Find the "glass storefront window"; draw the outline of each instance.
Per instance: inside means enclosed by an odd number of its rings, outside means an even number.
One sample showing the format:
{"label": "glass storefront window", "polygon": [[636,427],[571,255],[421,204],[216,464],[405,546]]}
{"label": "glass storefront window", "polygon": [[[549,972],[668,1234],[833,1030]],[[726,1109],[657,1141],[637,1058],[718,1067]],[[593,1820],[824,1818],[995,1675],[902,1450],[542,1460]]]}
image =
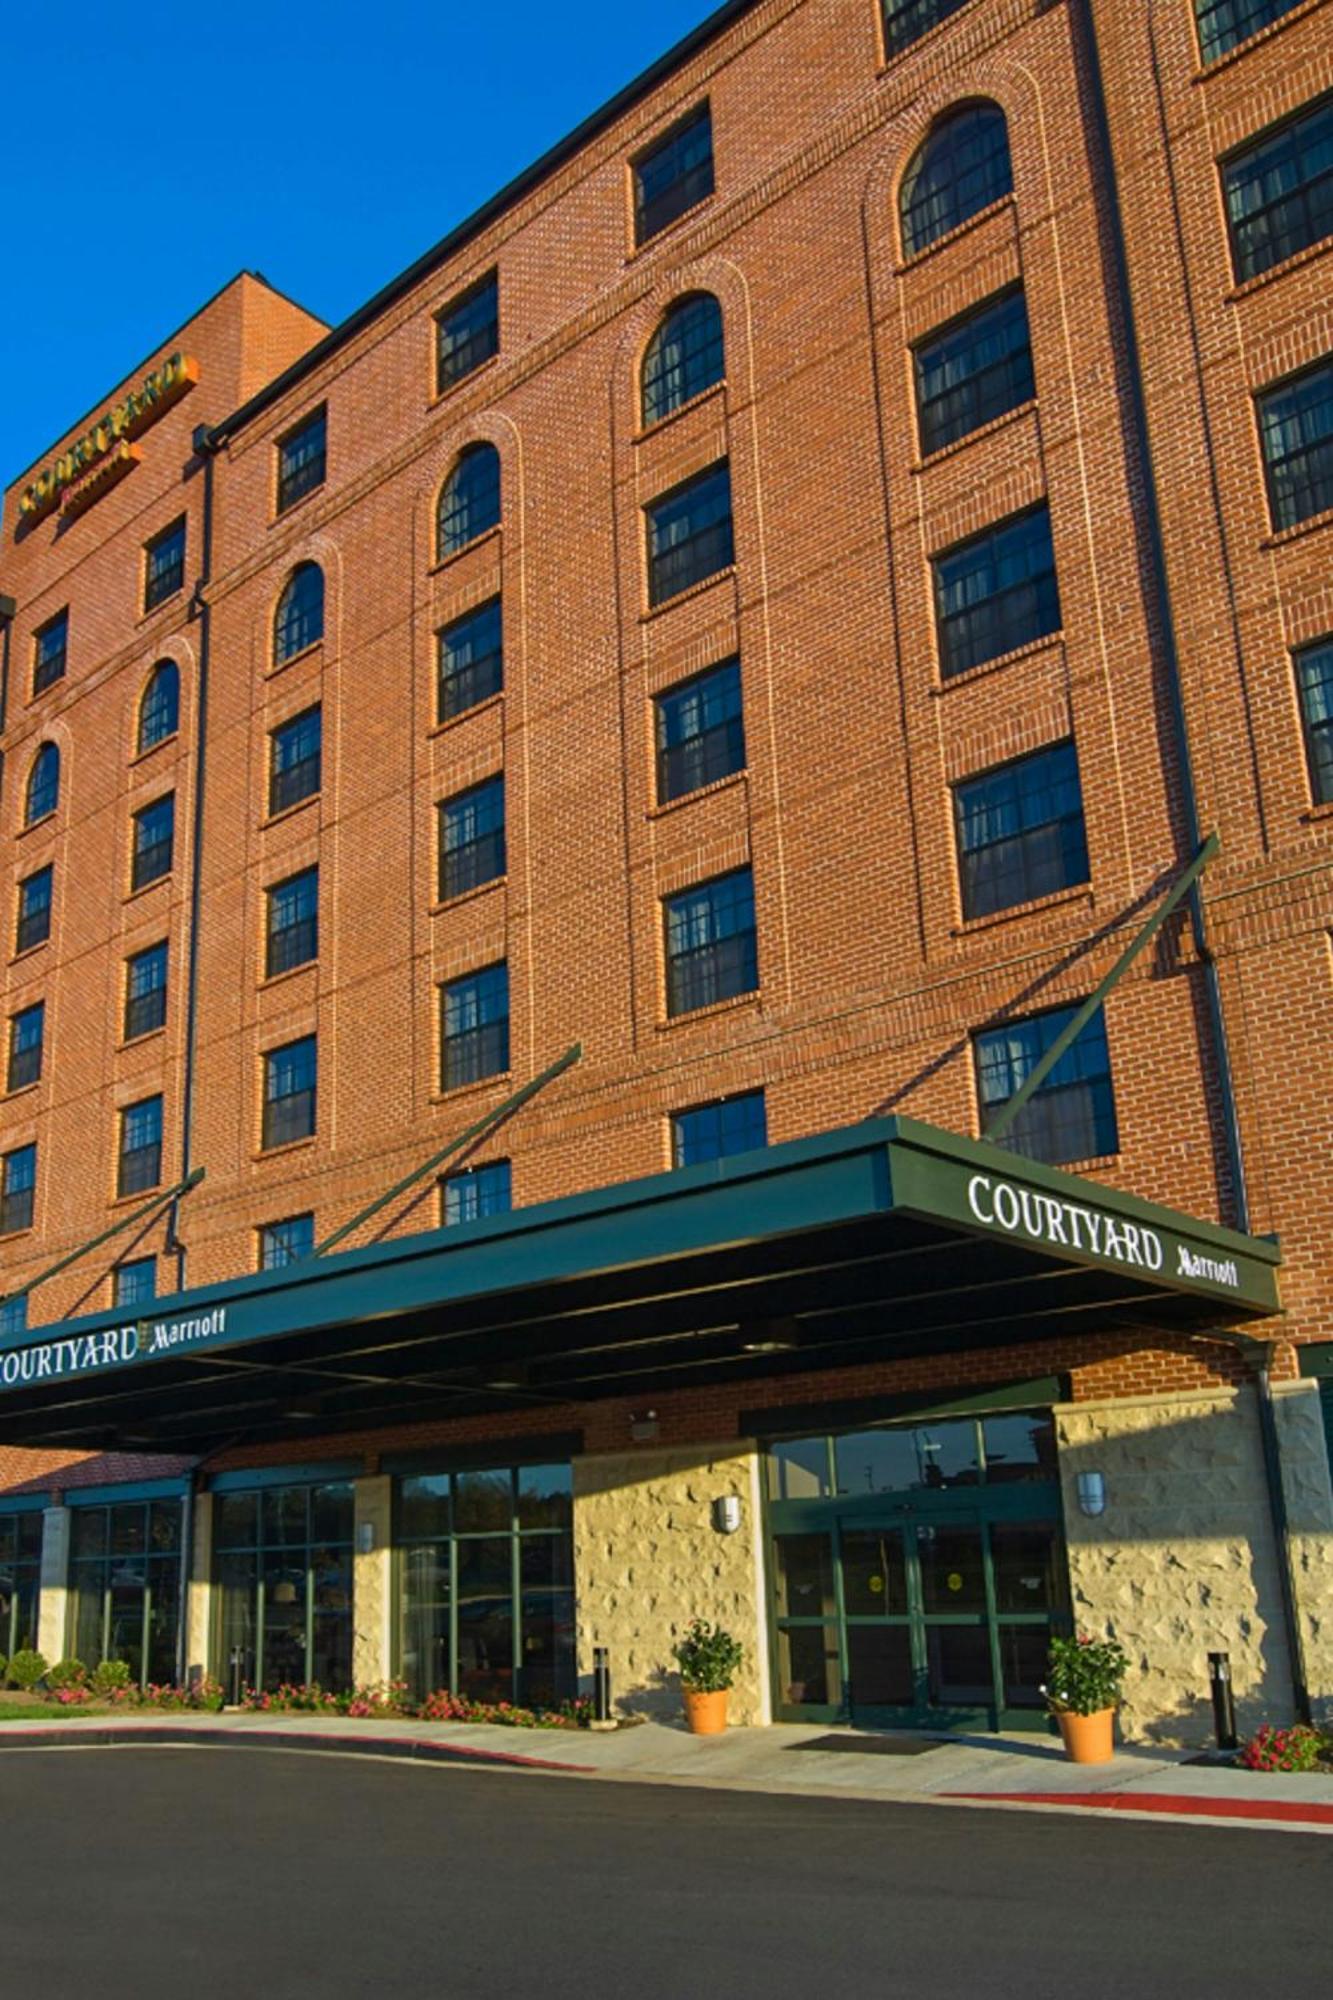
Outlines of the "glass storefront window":
{"label": "glass storefront window", "polygon": [[104,1660],[124,1661],[139,1685],[176,1681],[180,1598],[181,1500],[172,1498],[149,1501],[127,1501],[108,1506],[74,1506],[71,1525],[70,1604],[67,1650],[91,1669]]}
{"label": "glass storefront window", "polygon": [[825,1499],[831,1493],[828,1441],[824,1437],[808,1439],[776,1442],[771,1448],[768,1459],[769,1497],[775,1500]]}
{"label": "glass storefront window", "polygon": [[354,1490],[351,1482],[342,1480],[227,1493],[217,1496],[214,1524],[214,1579],[217,1601],[218,1672],[227,1680],[233,1650],[239,1650],[245,1683],[271,1691],[284,1683],[317,1683],[326,1690],[344,1690],[352,1684]]}
{"label": "glass storefront window", "polygon": [[837,1491],[841,1494],[884,1493],[917,1489],[932,1490],[979,1483],[980,1471],[975,1422],[953,1421],[915,1425],[898,1429],[875,1430],[836,1438]]}
{"label": "glass storefront window", "polygon": [[982,1423],[987,1483],[1007,1481],[1056,1481],[1058,1473],[1054,1427],[1048,1414],[1028,1413],[987,1417]]}
{"label": "glass storefront window", "polygon": [[40,1509],[0,1515],[0,1653],[7,1659],[19,1650],[36,1648],[37,1639],[43,1516]]}
{"label": "glass storefront window", "polygon": [[575,1687],[571,1468],[567,1465],[487,1468],[401,1477],[396,1484],[396,1542],[399,1552],[398,1670],[418,1697],[444,1688],[480,1700],[547,1704],[572,1695]]}

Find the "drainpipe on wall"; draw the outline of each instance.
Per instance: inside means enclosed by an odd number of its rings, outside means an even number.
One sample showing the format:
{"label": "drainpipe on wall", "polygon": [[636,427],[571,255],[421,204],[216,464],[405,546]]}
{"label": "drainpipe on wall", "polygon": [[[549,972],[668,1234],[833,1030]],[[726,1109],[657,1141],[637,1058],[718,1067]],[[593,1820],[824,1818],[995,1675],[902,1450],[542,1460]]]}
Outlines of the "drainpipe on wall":
{"label": "drainpipe on wall", "polygon": [[[196,1047],[200,916],[202,895],[202,856],[206,763],[211,612],[205,592],[211,577],[213,533],[213,479],[215,450],[206,427],[200,424],[193,434],[193,448],[202,459],[204,480],[200,570],[192,599],[200,621],[196,707],[196,748],[192,832],[192,871],[187,959],[185,1052],[182,1098],[181,1180],[187,1179],[191,1171]],[[186,1251],[178,1236],[179,1201],[171,1203],[167,1241],[177,1257],[176,1289],[186,1289]]]}
{"label": "drainpipe on wall", "polygon": [[[1124,408],[1143,469],[1143,501],[1153,593],[1159,623],[1171,725],[1176,747],[1187,843],[1196,852],[1202,837],[1187,719],[1180,676],[1178,643],[1163,542],[1159,497],[1144,396],[1139,344],[1130,285],[1119,185],[1117,181],[1096,29],[1090,0],[1076,0],[1070,9],[1076,49],[1088,87],[1087,128],[1096,178],[1105,189],[1111,287],[1123,327],[1127,362],[1122,377]],[[1195,947],[1203,971],[1211,1042],[1221,1098],[1222,1136],[1233,1190],[1233,1225],[1245,1234],[1250,1232],[1248,1190],[1219,977],[1208,936],[1206,914],[1199,882],[1189,890],[1187,904]]]}

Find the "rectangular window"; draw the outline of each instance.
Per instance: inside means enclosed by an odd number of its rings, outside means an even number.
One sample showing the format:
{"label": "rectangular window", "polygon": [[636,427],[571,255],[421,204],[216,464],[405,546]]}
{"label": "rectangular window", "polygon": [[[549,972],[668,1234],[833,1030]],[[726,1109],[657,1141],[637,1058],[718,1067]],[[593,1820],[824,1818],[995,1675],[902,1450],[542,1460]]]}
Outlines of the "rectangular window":
{"label": "rectangular window", "polygon": [[327,410],[322,407],[288,433],[278,444],[277,490],[276,511],[280,514],[309,492],[323,484],[326,476]]}
{"label": "rectangular window", "polygon": [[67,664],[68,624],[68,610],[64,609],[36,631],[34,643],[33,690],[35,696],[64,677]]}
{"label": "rectangular window", "polygon": [[662,693],[655,701],[658,803],[665,803],[746,767],[739,660],[732,658]]}
{"label": "rectangular window", "polygon": [[[1113,1154],[1119,1146],[1104,1015],[1099,1008],[998,1143],[1015,1152],[1052,1165]],[[976,1034],[974,1041],[983,1134],[990,1119],[1010,1099],[1078,1010],[1066,1006]]]}
{"label": "rectangular window", "polygon": [[498,305],[498,274],[492,273],[449,305],[437,318],[437,392],[441,392],[470,373],[498,352],[499,340]]}
{"label": "rectangular window", "polygon": [[752,872],[745,867],[664,900],[667,1013],[672,1017],[759,988]]}
{"label": "rectangular window", "polygon": [[183,588],[185,568],[186,536],[186,518],[182,516],[144,546],[144,611],[148,612]]}
{"label": "rectangular window", "polygon": [[474,1221],[483,1217],[508,1212],[512,1209],[511,1163],[506,1160],[490,1163],[447,1176],[441,1182],[443,1224],[447,1226]]}
{"label": "rectangular window", "polygon": [[706,102],[687,115],[633,162],[636,245],[642,245],[714,191],[714,175],[710,107]]}
{"label": "rectangular window", "polygon": [[0,1161],[0,1235],[31,1227],[33,1219],[36,1161],[36,1145],[28,1144],[5,1154]]}
{"label": "rectangular window", "polygon": [[49,864],[21,881],[18,886],[18,911],[16,931],[16,953],[21,953],[47,940],[50,934],[53,887],[53,867]]}
{"label": "rectangular window", "polygon": [[938,23],[959,9],[966,0],[884,0],[884,23],[886,54],[891,57],[909,46]]}
{"label": "rectangular window", "polygon": [[439,805],[439,897],[441,902],[502,876],[506,871],[505,792],[503,776],[497,776]]}
{"label": "rectangular window", "polygon": [[914,350],[921,452],[924,457],[967,435],[997,417],[1029,401],[1035,392],[1028,319],[1023,289],[1019,286],[932,335]]}
{"label": "rectangular window", "polygon": [[1298,651],[1294,656],[1304,727],[1312,796],[1318,804],[1333,802],[1333,637]]}
{"label": "rectangular window", "polygon": [[165,1026],[166,1013],[168,961],[168,945],[162,941],[126,960],[126,975],[124,1021],[124,1040],[129,1041]]}
{"label": "rectangular window", "polygon": [[1333,359],[1325,362],[1261,394],[1256,400],[1273,527],[1279,531],[1333,508]]}
{"label": "rectangular window", "polygon": [[1326,99],[1236,152],[1222,166],[1223,186],[1232,246],[1234,274],[1238,282],[1252,278],[1333,233],[1333,99]]}
{"label": "rectangular window", "polygon": [[311,867],[267,890],[266,976],[271,977],[314,960],[318,954],[318,867]]}
{"label": "rectangular window", "polygon": [[689,478],[645,507],[648,552],[650,605],[656,606],[731,564],[734,558],[733,530],[729,464],[725,460]]}
{"label": "rectangular window", "polygon": [[12,1092],[36,1083],[40,1078],[42,1069],[44,1028],[44,1002],[38,1002],[11,1017],[6,1088]]}
{"label": "rectangular window", "polygon": [[447,1090],[505,1072],[509,1066],[509,990],[507,964],[502,962],[442,986],[442,1089]]}
{"label": "rectangular window", "polygon": [[313,1035],[268,1052],[264,1057],[264,1094],[262,1124],[262,1148],[266,1150],[312,1136],[316,1130],[317,1041]]}
{"label": "rectangular window", "polygon": [[1213,62],[1300,4],[1300,0],[1196,0],[1201,53],[1205,63]]}
{"label": "rectangular window", "polygon": [[984,916],[1088,880],[1088,861],[1078,765],[1074,744],[1067,742],[1014,761],[958,784],[954,793],[963,914],[968,919]]}
{"label": "rectangular window", "polygon": [[153,1302],[156,1296],[156,1258],[151,1256],[129,1261],[117,1266],[113,1273],[113,1305],[119,1308],[135,1309]]}
{"label": "rectangular window", "polygon": [[259,1232],[259,1268],[263,1270],[280,1269],[301,1261],[310,1255],[314,1247],[314,1217],[312,1213],[304,1213],[262,1226]]}
{"label": "rectangular window", "polygon": [[131,889],[136,891],[169,874],[173,864],[174,830],[174,794],[169,794],[133,815],[133,845],[131,875]]}
{"label": "rectangular window", "polygon": [[295,716],[272,731],[270,737],[269,815],[275,815],[319,792],[321,784],[322,717],[320,706],[315,706]]}
{"label": "rectangular window", "polygon": [[1060,630],[1061,615],[1048,508],[1044,503],[971,538],[933,560],[940,673],[945,679]]}
{"label": "rectangular window", "polygon": [[123,1196],[151,1189],[160,1184],[161,1176],[163,1098],[159,1095],[141,1101],[123,1109],[120,1115],[120,1140],[117,1193]]}
{"label": "rectangular window", "polygon": [[443,722],[500,692],[503,685],[503,642],[501,601],[498,596],[443,628],[439,634],[437,721]]}
{"label": "rectangular window", "polygon": [[12,1336],[26,1332],[28,1325],[28,1294],[20,1293],[0,1302],[0,1336]]}
{"label": "rectangular window", "polygon": [[768,1145],[764,1091],[759,1090],[728,1098],[673,1115],[671,1120],[673,1167],[683,1168],[762,1148]]}

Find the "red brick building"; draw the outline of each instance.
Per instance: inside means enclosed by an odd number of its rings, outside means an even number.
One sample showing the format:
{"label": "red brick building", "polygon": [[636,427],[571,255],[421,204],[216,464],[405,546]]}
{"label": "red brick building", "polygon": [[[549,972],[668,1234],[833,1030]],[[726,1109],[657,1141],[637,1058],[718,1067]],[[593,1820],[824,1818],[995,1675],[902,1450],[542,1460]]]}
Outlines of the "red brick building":
{"label": "red brick building", "polygon": [[[768,0],[731,5],[332,333],[253,278],[239,278],[7,489],[0,573],[5,598],[4,837],[10,844],[0,1437],[45,1453],[0,1509],[0,1552],[46,1652],[120,1646],[142,1666],[428,1681],[534,1699],[563,1690],[603,1642],[627,1699],[644,1702],[684,1617],[723,1616],[747,1643],[741,1714],[1015,1723],[1030,1715],[1051,1620],[1113,1625],[1136,1660],[1127,1724],[1168,1736],[1200,1729],[1209,1648],[1229,1649],[1246,1712],[1279,1716],[1329,1692],[1330,1489],[1317,1390],[1330,1336],[1324,1175],[1333,738],[1333,337],[1328,310],[1333,60],[1326,0],[1069,0]],[[995,1146],[975,1145],[1217,832],[1221,845]],[[158,1473],[86,1460],[115,1450],[178,1455]],[[581,1053],[511,1112],[509,1100],[576,1046]],[[115,1582],[116,1532],[144,1574]]]}

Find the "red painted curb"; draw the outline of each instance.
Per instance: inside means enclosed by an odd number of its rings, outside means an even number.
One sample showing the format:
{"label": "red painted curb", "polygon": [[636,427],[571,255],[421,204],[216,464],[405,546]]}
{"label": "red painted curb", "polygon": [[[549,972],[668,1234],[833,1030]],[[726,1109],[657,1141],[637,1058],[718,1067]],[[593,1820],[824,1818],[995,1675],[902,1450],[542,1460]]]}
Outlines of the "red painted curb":
{"label": "red painted curb", "polygon": [[1333,1826],[1333,1804],[1256,1800],[1233,1797],[1209,1798],[1167,1793],[983,1792],[950,1792],[937,1795],[980,1802],[1060,1806],[1209,1817],[1270,1820],[1274,1822]]}

